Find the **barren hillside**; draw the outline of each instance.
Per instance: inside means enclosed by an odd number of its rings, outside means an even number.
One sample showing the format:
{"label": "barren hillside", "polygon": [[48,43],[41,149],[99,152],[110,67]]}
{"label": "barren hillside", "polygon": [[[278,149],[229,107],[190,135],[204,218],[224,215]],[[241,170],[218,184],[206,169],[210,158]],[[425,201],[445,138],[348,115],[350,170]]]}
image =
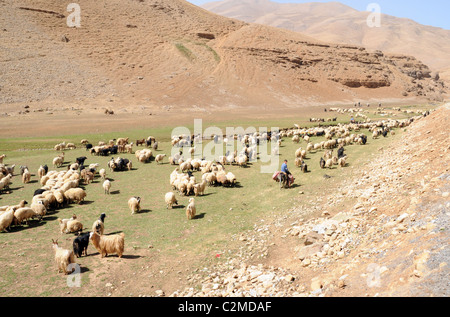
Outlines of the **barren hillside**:
{"label": "barren hillside", "polygon": [[381,27],[369,28],[366,23],[369,12],[361,12],[338,2],[320,3],[278,3],[267,0],[226,0],[207,3],[203,5],[204,8],[221,15],[253,23],[258,23],[300,32],[317,39],[327,42],[352,44],[362,46],[374,50],[381,50],[386,53],[392,53],[412,55],[429,66],[436,72],[450,66],[450,30],[423,25],[409,19],[396,17],[384,14],[381,15]]}
{"label": "barren hillside", "polygon": [[65,3],[55,0],[6,0],[1,2],[0,19],[2,30],[0,89],[0,100],[7,112],[23,104],[41,105],[56,111],[64,105],[100,109],[107,107],[114,109],[148,107],[154,110],[183,106],[178,110],[222,110],[243,108],[262,111],[265,107],[296,107],[331,102],[344,102],[351,103],[361,100],[382,101],[408,97],[412,100],[441,98],[443,83],[430,77],[431,70],[413,57],[387,55],[380,52],[369,52],[362,47],[322,43],[299,33],[266,26],[246,23],[216,15],[181,0],[113,0],[106,2],[79,0],[81,11],[81,28],[69,28],[66,24],[67,12]]}

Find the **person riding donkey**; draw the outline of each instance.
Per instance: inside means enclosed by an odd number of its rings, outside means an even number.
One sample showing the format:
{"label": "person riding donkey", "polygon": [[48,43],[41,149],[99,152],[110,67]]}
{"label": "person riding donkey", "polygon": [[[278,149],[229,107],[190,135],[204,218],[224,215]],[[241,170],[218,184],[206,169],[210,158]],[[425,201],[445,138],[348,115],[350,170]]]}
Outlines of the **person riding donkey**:
{"label": "person riding donkey", "polygon": [[287,165],[288,161],[289,160],[284,160],[284,162],[281,167],[281,173],[283,173],[287,178],[287,183],[288,187],[291,187],[294,181],[294,178],[292,174],[289,170]]}

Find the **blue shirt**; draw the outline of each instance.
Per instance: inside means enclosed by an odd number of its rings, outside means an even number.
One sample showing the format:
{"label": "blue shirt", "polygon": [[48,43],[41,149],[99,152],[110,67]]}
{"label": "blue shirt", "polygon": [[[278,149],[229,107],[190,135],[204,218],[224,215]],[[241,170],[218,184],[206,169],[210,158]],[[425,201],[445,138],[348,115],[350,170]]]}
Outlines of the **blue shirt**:
{"label": "blue shirt", "polygon": [[289,172],[288,171],[287,164],[285,163],[283,163],[281,167],[281,171],[285,173]]}

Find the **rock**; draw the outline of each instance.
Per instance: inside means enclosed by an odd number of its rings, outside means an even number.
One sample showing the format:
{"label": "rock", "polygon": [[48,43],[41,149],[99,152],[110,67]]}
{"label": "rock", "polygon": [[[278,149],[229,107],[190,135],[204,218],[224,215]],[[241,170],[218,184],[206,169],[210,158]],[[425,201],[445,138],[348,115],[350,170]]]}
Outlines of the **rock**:
{"label": "rock", "polygon": [[317,242],[322,240],[323,238],[322,234],[317,233],[313,231],[311,231],[306,235],[304,245],[307,246],[315,244]]}
{"label": "rock", "polygon": [[304,260],[306,258],[314,255],[321,251],[323,247],[323,244],[321,243],[316,242],[316,243],[304,247],[300,249],[298,253],[298,257],[300,260]]}
{"label": "rock", "polygon": [[395,221],[397,223],[402,223],[405,219],[409,217],[409,214],[407,213],[403,213],[402,215],[398,217]]}
{"label": "rock", "polygon": [[156,290],[155,293],[157,296],[161,297],[165,295],[164,291],[162,290]]}

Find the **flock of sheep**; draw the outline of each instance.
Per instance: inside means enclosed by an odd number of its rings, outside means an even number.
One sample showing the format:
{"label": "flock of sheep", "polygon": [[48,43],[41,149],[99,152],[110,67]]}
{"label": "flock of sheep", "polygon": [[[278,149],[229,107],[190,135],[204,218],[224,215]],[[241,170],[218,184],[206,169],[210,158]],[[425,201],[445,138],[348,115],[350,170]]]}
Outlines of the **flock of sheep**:
{"label": "flock of sheep", "polygon": [[[226,146],[233,141],[241,142],[243,148],[211,160],[191,158],[196,152],[197,144],[201,142],[201,136],[188,136],[182,135],[173,137],[171,142],[173,147],[190,147],[189,156],[185,159],[181,150],[168,158],[169,164],[177,166],[169,176],[169,183],[173,190],[165,194],[165,202],[168,209],[178,204],[175,192],[182,196],[203,196],[208,186],[236,186],[237,178],[233,173],[226,171],[227,165],[245,166],[258,155],[257,145],[263,142],[276,142],[275,150],[272,154],[276,155],[284,139],[291,139],[296,145],[303,141],[307,144],[304,150],[301,146],[293,154],[295,158],[295,165],[305,172],[309,171],[304,160],[309,153],[323,150],[324,153],[319,162],[320,168],[330,168],[334,165],[345,167],[347,163],[347,157],[344,152],[346,146],[353,144],[366,144],[367,138],[361,129],[368,129],[374,139],[394,133],[394,129],[407,126],[415,119],[389,120],[374,122],[352,123],[326,127],[301,128],[297,125],[293,128],[285,129],[274,133],[270,132],[227,136],[215,136],[215,142],[223,142]],[[29,208],[25,199],[14,205],[0,206],[0,232],[7,231],[12,226],[20,226],[34,218],[41,220],[49,210],[55,210],[71,204],[82,204],[87,195],[86,190],[79,187],[80,184],[89,185],[96,176],[102,179],[105,195],[110,193],[111,183],[106,176],[106,169],[96,164],[84,165],[85,157],[77,158],[76,162],[69,165],[67,170],[59,170],[64,163],[65,155],[63,151],[77,147],[72,143],[60,143],[55,146],[55,151],[62,151],[52,161],[55,170],[49,171],[47,165],[41,165],[37,173],[41,188],[35,192]],[[105,213],[93,223],[91,232],[80,234],[84,227],[75,214],[69,219],[58,219],[61,233],[79,233],[73,242],[73,250],[62,249],[56,241],[52,241],[58,270],[67,274],[69,265],[75,262],[75,258],[87,253],[87,246],[90,241],[102,256],[115,253],[121,258],[124,251],[124,234],[104,235]],[[115,153],[118,148],[127,153],[133,153],[133,145],[127,137],[93,146],[86,139],[80,142],[93,155],[101,155]],[[134,152],[137,162],[148,163],[153,159],[159,165],[167,155],[158,153],[155,158],[152,152],[158,148],[155,138],[151,137],[135,143],[145,147]],[[0,158],[0,194],[9,188],[15,165],[10,166],[3,164],[4,154]],[[132,164],[130,160],[118,157],[110,160],[107,164],[111,172],[132,170]],[[141,197],[130,197],[127,203],[132,214],[139,213],[141,209]],[[189,204],[186,208],[186,217],[190,220],[195,218],[197,211],[194,197],[189,197]],[[31,174],[27,166],[20,166],[22,181],[25,185],[30,182]],[[310,140],[314,137],[325,137],[323,141],[314,143]],[[201,179],[197,179],[193,174],[194,170],[201,172]]]}

